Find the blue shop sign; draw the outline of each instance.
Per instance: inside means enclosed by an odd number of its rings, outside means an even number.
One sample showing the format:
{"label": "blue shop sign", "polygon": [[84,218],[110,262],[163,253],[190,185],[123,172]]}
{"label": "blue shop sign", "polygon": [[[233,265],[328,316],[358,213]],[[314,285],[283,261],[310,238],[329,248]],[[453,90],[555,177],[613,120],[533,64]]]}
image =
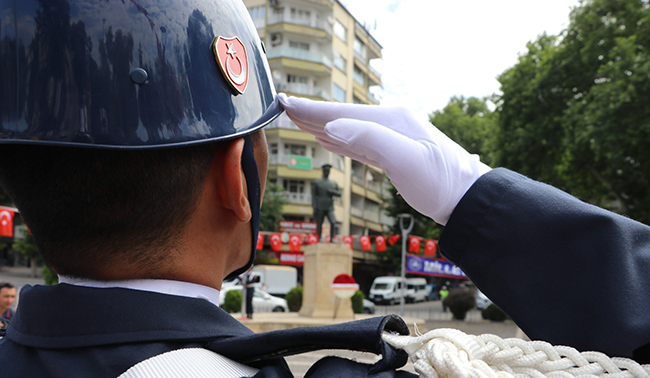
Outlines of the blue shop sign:
{"label": "blue shop sign", "polygon": [[406,266],[406,273],[425,275],[464,279],[469,279],[462,270],[452,263],[448,261],[440,259],[427,259],[413,255],[407,255]]}

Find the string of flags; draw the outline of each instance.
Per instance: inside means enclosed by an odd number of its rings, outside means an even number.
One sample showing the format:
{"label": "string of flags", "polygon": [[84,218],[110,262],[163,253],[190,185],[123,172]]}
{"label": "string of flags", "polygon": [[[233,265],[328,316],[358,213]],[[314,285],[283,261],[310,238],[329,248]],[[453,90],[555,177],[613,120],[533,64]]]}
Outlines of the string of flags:
{"label": "string of flags", "polygon": [[[317,244],[319,241],[316,234],[294,234],[267,232],[258,232],[257,247],[258,250],[262,250],[267,237],[272,251],[279,252],[283,250],[283,245],[288,244],[290,252],[302,252],[302,245],[308,245]],[[392,246],[401,239],[401,235],[391,235],[387,237],[384,235],[376,235],[372,236],[362,235],[348,235],[344,236],[335,236],[335,242],[340,240],[345,244],[349,245],[350,249],[354,249],[354,244],[357,240],[362,251],[373,251],[372,245],[374,240],[374,252],[385,252],[387,244]],[[437,249],[438,241],[417,236],[409,235],[407,244],[408,252],[417,254],[422,253],[425,255],[435,256]],[[325,242],[330,242],[330,237],[326,235]]]}

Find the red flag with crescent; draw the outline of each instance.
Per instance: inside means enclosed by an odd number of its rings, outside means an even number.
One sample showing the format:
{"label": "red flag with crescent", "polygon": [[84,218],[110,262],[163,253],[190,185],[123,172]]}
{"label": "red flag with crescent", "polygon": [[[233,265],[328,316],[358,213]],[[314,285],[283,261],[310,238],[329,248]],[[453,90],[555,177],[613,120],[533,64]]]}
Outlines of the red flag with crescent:
{"label": "red flag with crescent", "polygon": [[270,239],[271,249],[274,251],[281,251],[282,249],[282,244],[281,235],[278,233],[273,233],[275,234],[271,234]]}
{"label": "red flag with crescent", "polygon": [[315,234],[310,234],[308,237],[308,244],[310,245],[319,243],[318,242],[318,236]]}
{"label": "red flag with crescent", "polygon": [[263,249],[264,239],[264,235],[262,232],[258,232],[257,244],[256,248],[257,250],[261,250]]}
{"label": "red flag with crescent", "polygon": [[395,244],[401,237],[400,235],[392,235],[388,237],[388,242],[391,246]]}
{"label": "red flag with crescent", "polygon": [[361,248],[363,251],[367,251],[371,249],[371,243],[370,236],[360,236],[359,239],[361,247]]}
{"label": "red flag with crescent", "polygon": [[379,252],[385,252],[386,250],[386,240],[385,236],[381,235],[379,235],[375,237],[376,251]]}
{"label": "red flag with crescent", "polygon": [[13,225],[14,211],[4,208],[0,208],[0,236],[13,237]]}
{"label": "red flag with crescent", "polygon": [[437,242],[436,240],[426,239],[425,241],[425,245],[424,254],[434,256],[436,252],[437,246]]}
{"label": "red flag with crescent", "polygon": [[236,36],[228,38],[219,36],[213,41],[213,49],[216,59],[225,79],[238,94],[243,94],[247,87],[249,75],[249,64],[245,47],[241,40]]}
{"label": "red flag with crescent", "polygon": [[302,239],[301,235],[293,234],[292,236],[291,234],[289,241],[290,247],[290,251],[293,252],[299,252],[301,251]]}
{"label": "red flag with crescent", "polygon": [[416,253],[420,253],[421,241],[419,237],[413,236],[409,236],[409,252]]}
{"label": "red flag with crescent", "polygon": [[344,244],[348,244],[350,247],[350,249],[353,249],[353,237],[351,236],[343,236],[343,242]]}

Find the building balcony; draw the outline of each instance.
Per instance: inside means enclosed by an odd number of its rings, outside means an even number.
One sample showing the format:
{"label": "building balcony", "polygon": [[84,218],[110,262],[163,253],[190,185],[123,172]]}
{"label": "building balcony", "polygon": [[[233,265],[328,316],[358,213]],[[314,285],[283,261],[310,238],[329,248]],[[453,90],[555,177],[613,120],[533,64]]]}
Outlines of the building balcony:
{"label": "building balcony", "polygon": [[368,74],[369,86],[372,86],[377,85],[381,86],[381,74],[375,69],[371,66],[369,64],[368,69]]}
{"label": "building balcony", "polygon": [[[295,155],[281,154],[269,154],[269,165],[278,165],[289,166],[290,157]],[[323,159],[307,158],[311,160],[311,165],[312,169],[319,168],[323,165],[329,163],[327,159]]]}
{"label": "building balcony", "polygon": [[350,210],[350,214],[357,217],[362,218],[363,218],[364,214],[364,210],[356,207],[351,207]]}
{"label": "building balcony", "polygon": [[395,218],[389,216],[385,213],[382,213],[380,216],[380,222],[378,222],[384,225],[391,226],[393,226],[395,223]]}
{"label": "building balcony", "polygon": [[311,205],[312,198],[311,194],[304,193],[284,192],[283,191],[282,195],[288,202],[292,204],[307,205]]}
{"label": "building balcony", "polygon": [[378,211],[364,210],[363,215],[363,219],[377,223],[381,222],[380,221],[380,215]]}
{"label": "building balcony", "polygon": [[268,126],[264,129],[283,129],[296,130],[300,130],[297,125],[291,121],[285,113],[283,113],[277,118]]}
{"label": "building balcony", "polygon": [[315,20],[311,18],[308,19],[299,17],[292,17],[291,15],[279,14],[270,14],[268,18],[268,26],[284,23],[302,26],[320,30],[324,31],[327,35],[331,37],[333,29],[331,24],[324,20]]}
{"label": "building balcony", "polygon": [[382,186],[380,182],[372,181],[366,181],[362,178],[358,176],[352,174],[351,178],[352,182],[357,184],[378,194],[382,194]]}
{"label": "building balcony", "polygon": [[380,101],[372,92],[368,91],[367,90],[366,96],[368,100],[372,103],[376,105],[379,105]]}
{"label": "building balcony", "polygon": [[331,96],[329,92],[322,88],[316,88],[308,86],[310,85],[299,83],[276,83],[276,91],[281,92],[286,92],[297,95],[301,96],[312,97],[317,97],[327,101],[331,101]]}
{"label": "building balcony", "polygon": [[322,54],[318,53],[311,52],[299,49],[289,48],[283,47],[285,48],[272,48],[268,50],[267,56],[269,60],[282,58],[286,58],[309,62],[323,65],[331,70],[332,66],[332,62],[330,58]]}

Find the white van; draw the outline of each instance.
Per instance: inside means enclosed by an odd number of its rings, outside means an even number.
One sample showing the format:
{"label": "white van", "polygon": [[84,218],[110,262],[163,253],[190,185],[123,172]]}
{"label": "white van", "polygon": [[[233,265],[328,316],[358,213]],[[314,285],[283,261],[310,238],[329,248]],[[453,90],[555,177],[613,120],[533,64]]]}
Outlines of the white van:
{"label": "white van", "polygon": [[[406,287],[406,282],[401,279],[401,277],[389,276],[383,276],[381,277],[376,277],[374,280],[370,290],[370,300],[377,304],[392,304],[399,303],[400,300],[402,287]],[[413,295],[413,294],[405,290],[405,299]]]}
{"label": "white van", "polygon": [[427,292],[427,282],[425,278],[407,278],[407,291],[408,295],[407,300],[409,302],[420,302],[426,300]]}
{"label": "white van", "polygon": [[259,283],[255,286],[272,295],[284,298],[288,292],[298,284],[297,279],[298,274],[296,268],[292,266],[272,265],[255,265],[252,270],[252,274],[260,276]]}

